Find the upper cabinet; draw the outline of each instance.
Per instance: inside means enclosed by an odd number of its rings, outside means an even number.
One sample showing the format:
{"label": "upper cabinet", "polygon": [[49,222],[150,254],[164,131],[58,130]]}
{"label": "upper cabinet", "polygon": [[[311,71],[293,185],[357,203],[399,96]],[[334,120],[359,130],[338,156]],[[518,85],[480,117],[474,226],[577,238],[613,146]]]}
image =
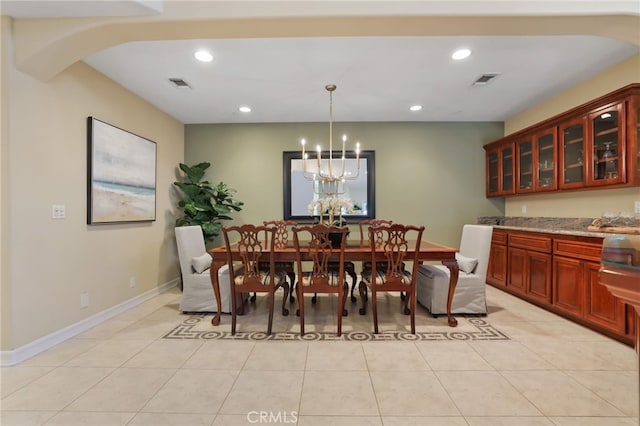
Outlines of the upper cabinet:
{"label": "upper cabinet", "polygon": [[599,186],[626,182],[625,151],[626,145],[624,136],[625,134],[623,125],[624,109],[624,103],[616,103],[616,104],[602,108],[589,114],[589,156],[591,160],[588,164],[587,186]]}
{"label": "upper cabinet", "polygon": [[487,197],[496,196],[500,196],[511,195],[515,193],[515,177],[514,172],[515,168],[514,147],[514,143],[507,143],[496,147],[495,150],[487,151],[486,160],[487,179],[486,186]]}
{"label": "upper cabinet", "polygon": [[596,189],[604,187],[640,186],[640,84],[633,84],[499,140],[485,146],[487,163],[487,197],[502,196],[565,190]]}
{"label": "upper cabinet", "polygon": [[557,189],[557,156],[556,141],[557,128],[555,126],[526,136],[522,139],[516,142],[517,160],[516,164],[517,176],[517,187],[516,192],[521,193],[547,191],[551,191]]}

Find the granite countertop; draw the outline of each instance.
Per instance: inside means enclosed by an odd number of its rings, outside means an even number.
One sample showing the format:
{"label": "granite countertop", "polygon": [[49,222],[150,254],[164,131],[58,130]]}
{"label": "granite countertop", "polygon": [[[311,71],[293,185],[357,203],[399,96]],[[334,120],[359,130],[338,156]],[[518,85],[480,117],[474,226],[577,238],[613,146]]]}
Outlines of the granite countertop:
{"label": "granite countertop", "polygon": [[615,235],[623,235],[604,232],[591,231],[587,228],[593,223],[594,218],[566,218],[544,217],[513,217],[492,216],[488,217],[479,217],[476,223],[491,225],[498,229],[555,234],[566,235],[606,238]]}
{"label": "granite countertop", "polygon": [[493,225],[497,229],[514,230],[518,231],[535,232],[554,234],[567,235],[581,236],[590,237],[598,237],[605,238],[612,235],[611,233],[594,232],[586,230],[566,229],[555,229],[543,228],[520,226]]}

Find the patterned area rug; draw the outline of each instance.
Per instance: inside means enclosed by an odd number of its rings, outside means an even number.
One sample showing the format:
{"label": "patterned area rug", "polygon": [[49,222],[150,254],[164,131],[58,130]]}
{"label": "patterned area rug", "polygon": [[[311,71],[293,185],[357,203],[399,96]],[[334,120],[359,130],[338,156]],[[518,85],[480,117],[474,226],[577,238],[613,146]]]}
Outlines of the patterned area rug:
{"label": "patterned area rug", "polygon": [[[458,318],[459,321],[467,321],[473,331],[465,331],[447,327],[445,331],[417,331],[415,335],[405,331],[391,331],[375,334],[371,332],[355,331],[344,331],[341,337],[336,336],[335,332],[306,332],[304,336],[294,332],[273,332],[270,336],[263,332],[237,332],[234,337],[230,331],[222,331],[212,330],[210,325],[211,315],[199,314],[190,316],[163,337],[165,339],[192,339],[260,341],[270,340],[279,341],[353,341],[357,342],[372,341],[469,341],[473,340],[478,341],[502,341],[511,340],[508,336],[490,324],[486,320],[477,318]],[[197,328],[208,325],[206,331]]]}

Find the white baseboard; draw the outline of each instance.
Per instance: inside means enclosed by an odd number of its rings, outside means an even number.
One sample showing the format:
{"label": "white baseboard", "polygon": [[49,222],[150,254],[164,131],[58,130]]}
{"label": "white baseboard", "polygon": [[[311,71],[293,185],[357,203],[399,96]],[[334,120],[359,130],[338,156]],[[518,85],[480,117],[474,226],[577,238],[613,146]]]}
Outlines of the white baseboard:
{"label": "white baseboard", "polygon": [[101,323],[134,307],[156,296],[169,290],[177,285],[181,281],[177,278],[122,303],[48,335],[38,339],[28,344],[14,350],[0,352],[0,366],[9,366],[17,364],[38,354]]}

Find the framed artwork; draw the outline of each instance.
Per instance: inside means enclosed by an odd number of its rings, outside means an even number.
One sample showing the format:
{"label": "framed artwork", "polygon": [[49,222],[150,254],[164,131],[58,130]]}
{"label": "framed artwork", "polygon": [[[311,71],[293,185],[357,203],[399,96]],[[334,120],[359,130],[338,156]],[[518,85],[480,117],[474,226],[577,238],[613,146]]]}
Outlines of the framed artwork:
{"label": "framed artwork", "polygon": [[[309,212],[308,207],[311,202],[319,197],[314,190],[314,186],[319,183],[305,179],[303,171],[304,167],[301,151],[284,151],[283,156],[283,219],[288,220],[295,220],[301,222],[313,222],[314,214]],[[359,174],[356,180],[348,180],[344,188],[344,194],[338,196],[351,199],[356,209],[351,213],[344,215],[347,222],[351,219],[355,221],[366,219],[375,218],[375,151],[361,151],[359,160]],[[353,152],[346,153],[346,160],[345,169],[350,172],[354,172],[358,167],[358,163]],[[309,152],[308,157],[311,165],[315,164],[316,152]],[[343,153],[334,151],[333,158],[340,158]],[[320,153],[323,159],[328,158],[328,151]]]}
{"label": "framed artwork", "polygon": [[87,224],[153,221],[156,219],[156,173],[157,147],[155,142],[116,127],[92,117],[88,117],[87,148],[88,158],[87,205]]}

